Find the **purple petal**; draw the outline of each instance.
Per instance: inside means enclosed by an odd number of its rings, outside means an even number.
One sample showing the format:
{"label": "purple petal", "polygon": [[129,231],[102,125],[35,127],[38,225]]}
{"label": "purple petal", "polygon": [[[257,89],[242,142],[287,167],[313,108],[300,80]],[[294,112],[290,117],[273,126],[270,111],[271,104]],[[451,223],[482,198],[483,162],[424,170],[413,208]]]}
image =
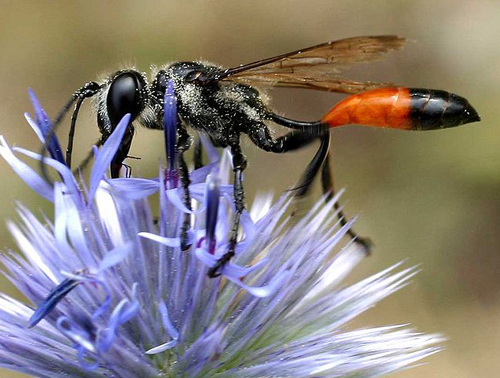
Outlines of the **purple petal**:
{"label": "purple petal", "polygon": [[215,233],[219,211],[220,191],[219,192],[220,183],[220,179],[216,175],[212,174],[207,177],[206,194],[206,238],[208,245],[209,253],[214,254],[215,252]]}
{"label": "purple petal", "polygon": [[53,310],[58,303],[78,285],[82,282],[70,279],[64,279],[61,283],[51,290],[47,297],[41,302],[36,310],[31,317],[29,321],[28,328],[32,328],[37,324]]}
{"label": "purple petal", "polygon": [[153,179],[130,178],[118,178],[106,180],[113,190],[117,191],[122,196],[129,199],[136,200],[146,198],[150,196],[158,191],[160,186],[158,179],[152,180]]}
{"label": "purple petal", "polygon": [[218,164],[217,162],[215,163],[211,163],[197,169],[190,173],[190,179],[192,184],[204,183],[206,181],[206,177],[216,169],[218,168]]}
{"label": "purple petal", "polygon": [[53,188],[44,180],[30,167],[15,156],[3,137],[4,136],[0,136],[0,154],[6,161],[21,179],[37,193],[48,200],[53,202],[54,200]]}
{"label": "purple petal", "polygon": [[166,193],[167,197],[172,204],[179,210],[185,213],[195,214],[196,213],[200,211],[201,210],[190,210],[185,206],[181,197],[183,195],[182,190],[183,189],[177,188],[173,189],[166,190]]}
{"label": "purple petal", "polygon": [[[79,198],[80,191],[73,175],[70,169],[63,163],[51,158],[45,158],[44,163],[50,167],[55,169],[59,173],[63,180],[67,188],[68,193],[73,195],[74,198]],[[33,159],[40,161],[43,159],[41,155],[25,149],[16,147],[12,150],[21,153]]]}
{"label": "purple petal", "polygon": [[62,255],[70,256],[73,251],[67,239],[68,219],[68,210],[66,198],[64,194],[63,184],[55,182],[54,185],[54,203],[55,207],[54,222],[54,235],[57,242],[57,246],[59,251]]}
{"label": "purple petal", "polygon": [[178,344],[178,340],[171,340],[171,341],[164,343],[152,348],[148,349],[145,353],[149,355],[158,354],[170,349]]}
{"label": "purple petal", "polygon": [[80,346],[78,348],[77,346],[78,356],[78,361],[81,367],[85,370],[89,372],[92,372],[96,370],[100,365],[100,360],[97,355],[91,354],[88,357],[89,353],[84,347]]}
{"label": "purple petal", "polygon": [[[239,280],[254,271],[262,267],[267,263],[267,259],[263,259],[248,267],[243,267],[230,262],[224,265],[222,269],[222,274],[227,277],[235,280]],[[221,256],[215,256],[208,252],[206,248],[201,247],[195,250],[195,255],[201,262],[209,267],[213,267]]]}
{"label": "purple petal", "polygon": [[264,258],[250,266],[246,267],[240,266],[230,262],[230,263],[226,264],[222,269],[223,271],[223,275],[236,279],[240,279],[248,275],[252,272],[262,267],[267,264],[268,260]]}
{"label": "purple petal", "polygon": [[210,141],[207,136],[203,135],[200,135],[200,139],[204,148],[206,151],[209,159],[211,163],[213,163],[217,162],[221,159],[217,150]]}
{"label": "purple petal", "polygon": [[139,304],[135,298],[134,298],[132,302],[126,299],[124,299],[116,306],[111,315],[107,331],[106,331],[104,336],[99,342],[99,351],[106,351],[110,349],[117,334],[117,330],[119,326],[127,322],[133,318],[139,311]]}
{"label": "purple petal", "polygon": [[131,114],[126,114],[118,124],[113,132],[109,137],[101,148],[94,164],[90,179],[89,192],[88,197],[91,202],[99,185],[99,184],[103,177],[121,144],[123,136],[129,125]]}
{"label": "purple petal", "polygon": [[178,238],[172,238],[164,237],[154,234],[146,232],[140,232],[137,236],[143,237],[169,247],[179,247],[180,245],[180,239]]}
{"label": "purple petal", "polygon": [[270,284],[258,287],[255,287],[244,284],[241,279],[235,278],[230,275],[224,273],[225,266],[223,269],[223,274],[225,277],[251,294],[256,297],[262,298],[267,297],[274,293],[282,286],[289,276],[289,272],[285,271],[278,275],[273,280]]}
{"label": "purple petal", "polygon": [[99,265],[99,273],[111,267],[116,265],[121,262],[129,255],[132,250],[133,244],[128,242],[126,245],[119,247],[113,249],[107,252],[103,259],[101,261]]}
{"label": "purple petal", "polygon": [[49,151],[52,158],[61,163],[65,165],[65,160],[62,154],[61,148],[59,144],[58,140],[56,136],[52,131],[52,126],[51,122],[34,93],[31,89],[28,90],[29,94],[35,113],[36,123],[39,129],[39,134],[37,131],[37,135],[41,134],[43,139],[41,143],[45,143],[45,137],[51,134],[50,141],[47,146]]}
{"label": "purple petal", "polygon": [[195,253],[196,257],[204,264],[210,268],[214,266],[218,260],[218,257],[217,257],[212,254],[208,253],[206,249],[202,247],[198,248],[196,248]]}
{"label": "purple petal", "polygon": [[93,353],[96,353],[97,351],[94,344],[90,339],[89,333],[81,328],[78,323],[66,316],[60,316],[57,321],[57,328],[67,337],[75,343],[80,346],[84,348],[84,349]]}
{"label": "purple petal", "polygon": [[25,118],[33,130],[36,134],[40,142],[44,143],[44,136],[37,123],[33,120],[28,112],[25,112],[24,115]]}
{"label": "purple petal", "polygon": [[176,160],[177,126],[177,100],[174,91],[174,85],[172,79],[169,79],[166,91],[164,97],[164,129],[165,143],[167,158],[167,170],[171,172],[176,170],[177,167]]}
{"label": "purple petal", "polygon": [[176,339],[180,338],[179,337],[179,333],[175,328],[170,319],[168,312],[168,310],[164,301],[162,300],[159,304],[159,309],[162,319],[162,323],[166,331],[167,331],[171,338]]}
{"label": "purple petal", "polygon": [[172,339],[171,341],[167,342],[155,347],[151,348],[145,352],[148,354],[157,354],[169,349],[177,345],[178,341],[179,334],[173,325],[170,319],[166,305],[162,299],[159,304],[158,308],[160,312],[164,329],[166,330],[169,335]]}

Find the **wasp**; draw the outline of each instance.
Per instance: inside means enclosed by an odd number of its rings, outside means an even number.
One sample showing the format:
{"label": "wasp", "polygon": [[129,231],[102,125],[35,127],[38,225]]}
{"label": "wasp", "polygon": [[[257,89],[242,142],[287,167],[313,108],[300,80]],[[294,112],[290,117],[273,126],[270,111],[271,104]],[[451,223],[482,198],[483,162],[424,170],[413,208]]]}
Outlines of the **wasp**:
{"label": "wasp", "polygon": [[[297,188],[298,195],[306,193],[316,175],[321,171],[323,191],[333,194],[333,182],[329,164],[330,129],[350,124],[408,130],[432,130],[452,127],[479,121],[479,115],[466,99],[455,94],[440,90],[401,87],[386,83],[352,81],[341,76],[341,71],[352,64],[379,61],[388,53],[403,48],[405,40],[397,35],[355,37],[325,43],[228,69],[204,62],[178,62],[155,68],[150,83],[145,74],[134,69],[116,71],[101,83],[89,82],[75,92],[63,111],[68,111],[74,103],[66,160],[70,166],[76,121],[80,107],[86,98],[94,98],[97,111],[97,122],[101,135],[98,145],[104,143],[124,115],[131,114],[131,122],[110,167],[111,177],[117,178],[128,155],[136,128],[140,126],[150,129],[163,129],[163,113],[164,97],[168,83],[172,81],[178,106],[177,149],[179,160],[179,174],[184,193],[185,205],[190,208],[188,169],[183,154],[194,144],[188,130],[206,135],[214,145],[231,149],[234,175],[235,214],[228,250],[208,272],[211,277],[219,276],[221,268],[235,255],[240,218],[244,205],[242,173],[248,164],[240,145],[241,134],[246,134],[257,147],[267,152],[284,153],[301,148],[316,140],[320,140],[320,146],[304,173]],[[350,95],[331,108],[320,120],[313,122],[298,121],[281,116],[274,112],[262,92],[257,89],[258,85],[265,86],[309,89],[339,93]],[[292,130],[277,139],[273,137],[268,127],[269,122]],[[187,249],[187,231],[190,226],[190,216],[186,213],[182,228],[182,248]],[[368,244],[363,238],[357,238],[360,243]]]}

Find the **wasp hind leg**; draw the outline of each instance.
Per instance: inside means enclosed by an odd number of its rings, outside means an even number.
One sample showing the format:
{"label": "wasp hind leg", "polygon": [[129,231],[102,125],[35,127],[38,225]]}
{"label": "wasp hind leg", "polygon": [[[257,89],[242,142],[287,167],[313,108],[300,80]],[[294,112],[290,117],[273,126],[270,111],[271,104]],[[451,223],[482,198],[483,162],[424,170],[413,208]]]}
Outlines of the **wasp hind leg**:
{"label": "wasp hind leg", "polygon": [[[331,153],[328,153],[322,167],[321,174],[321,181],[323,193],[326,194],[326,201],[330,201],[335,196],[334,183],[331,162]],[[361,237],[351,228],[347,229],[347,234],[353,241],[362,246],[365,251],[366,255],[370,255],[373,244],[370,239],[365,237]],[[338,202],[334,202],[334,207],[337,213],[338,218],[342,227],[347,224],[346,217],[343,212]]]}
{"label": "wasp hind leg", "polygon": [[[329,133],[325,132],[320,135],[321,144],[316,154],[307,167],[297,187],[297,196],[303,196],[308,192],[313,180],[321,167],[321,180],[323,193],[327,195],[326,201],[332,200],[335,194],[333,176],[331,162],[331,153],[329,152],[330,144],[330,138]],[[321,124],[326,130],[330,126],[317,122],[307,122],[297,121],[283,117],[273,113],[268,113],[269,119],[279,125],[297,130],[311,133],[311,128],[318,128]],[[370,254],[372,243],[369,238],[360,237],[354,230],[350,229],[346,232],[351,239],[362,246],[368,255]],[[344,226],[347,222],[346,217],[337,202],[333,205],[336,211],[341,225]]]}
{"label": "wasp hind leg", "polygon": [[273,139],[267,127],[263,125],[250,131],[249,135],[253,143],[260,148],[268,152],[277,153],[284,153],[302,148],[319,139],[320,145],[318,150],[312,160],[310,161],[301,177],[298,185],[292,189],[297,197],[304,197],[308,192],[314,179],[317,175],[325,159],[328,152],[330,143],[329,134],[329,129],[324,125],[318,122],[310,123],[302,122],[298,122],[279,117],[279,121],[287,121],[285,124],[274,119],[273,121],[284,126],[291,124],[288,121],[292,122],[294,130],[277,139]]}

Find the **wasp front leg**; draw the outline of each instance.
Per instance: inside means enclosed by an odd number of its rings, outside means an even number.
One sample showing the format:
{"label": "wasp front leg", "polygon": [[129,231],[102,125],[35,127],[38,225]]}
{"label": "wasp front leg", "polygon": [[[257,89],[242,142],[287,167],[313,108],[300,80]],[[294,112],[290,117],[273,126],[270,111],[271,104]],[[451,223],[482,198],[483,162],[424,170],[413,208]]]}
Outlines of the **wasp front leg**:
{"label": "wasp front leg", "polygon": [[[123,165],[123,161],[127,158],[130,150],[134,134],[134,130],[130,125],[125,132],[119,147],[110,165],[111,178],[116,178],[120,177],[120,172]],[[107,136],[104,140],[104,143],[107,138]]]}

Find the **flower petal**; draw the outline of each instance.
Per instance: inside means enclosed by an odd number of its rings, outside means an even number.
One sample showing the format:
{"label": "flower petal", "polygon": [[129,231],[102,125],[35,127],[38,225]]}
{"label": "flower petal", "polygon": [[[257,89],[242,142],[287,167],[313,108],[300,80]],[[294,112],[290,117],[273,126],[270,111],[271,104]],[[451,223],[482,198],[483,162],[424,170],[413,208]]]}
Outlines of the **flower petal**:
{"label": "flower petal", "polygon": [[11,167],[26,183],[29,186],[40,195],[50,201],[53,201],[53,191],[51,186],[43,179],[30,167],[15,156],[3,137],[4,136],[0,136],[0,154],[7,162]]}
{"label": "flower petal", "polygon": [[118,192],[125,197],[132,200],[136,200],[149,197],[150,196],[158,191],[160,187],[159,181],[156,178],[156,180],[137,178],[118,178],[106,180],[113,190]]}
{"label": "flower petal", "polygon": [[62,154],[62,151],[56,135],[55,134],[52,129],[52,124],[49,118],[42,107],[40,103],[31,89],[29,89],[29,95],[35,112],[36,124],[38,126],[39,132],[37,135],[42,134],[42,143],[45,143],[45,138],[50,135],[50,140],[48,144],[47,148],[52,158],[57,161],[64,165],[65,165],[65,160]]}
{"label": "flower petal", "polygon": [[58,303],[78,285],[81,282],[70,279],[64,279],[61,283],[51,290],[47,297],[41,302],[36,310],[31,317],[29,321],[28,328],[32,328],[37,324],[53,310]]}
{"label": "flower petal", "polygon": [[[67,188],[67,192],[72,195],[76,198],[80,198],[80,192],[77,184],[73,175],[71,171],[65,164],[58,161],[54,159],[46,157],[43,160],[45,164],[55,169],[61,176]],[[42,157],[41,155],[25,149],[17,147],[12,150],[21,153],[35,160],[42,161]]]}
{"label": "flower petal", "polygon": [[180,239],[178,238],[172,238],[164,237],[151,233],[146,232],[142,232],[138,234],[138,236],[143,237],[149,239],[166,246],[171,247],[180,247]]}
{"label": "flower petal", "polygon": [[92,201],[98,186],[120,146],[125,132],[129,126],[131,116],[130,114],[126,114],[117,125],[115,129],[103,145],[95,161],[90,178],[89,191],[88,195],[89,201]]}
{"label": "flower petal", "polygon": [[113,249],[107,252],[103,259],[101,261],[99,265],[99,273],[105,270],[122,262],[131,252],[133,247],[133,243],[128,243],[124,245]]}

